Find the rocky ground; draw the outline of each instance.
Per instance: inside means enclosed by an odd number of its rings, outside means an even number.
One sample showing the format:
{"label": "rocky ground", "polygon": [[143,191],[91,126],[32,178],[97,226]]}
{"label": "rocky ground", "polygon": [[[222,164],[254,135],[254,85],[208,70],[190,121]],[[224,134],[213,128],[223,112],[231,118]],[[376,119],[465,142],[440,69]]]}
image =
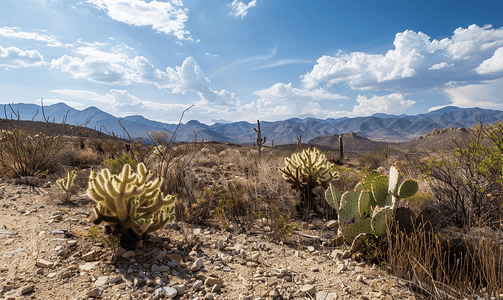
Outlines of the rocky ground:
{"label": "rocky ground", "polygon": [[327,221],[301,223],[291,239],[292,243],[280,243],[271,239],[268,226],[259,222],[245,233],[235,226],[232,232],[193,226],[180,222],[170,224],[165,230],[157,232],[134,251],[114,247],[105,236],[91,238],[89,234],[93,201],[83,192],[73,196],[70,203],[64,203],[58,186],[47,181],[35,189],[24,182],[4,181],[0,184],[0,298],[9,299],[152,299],[164,298],[185,299],[407,299],[423,299],[418,296],[400,280],[388,276],[377,267],[343,257],[344,249],[340,247],[329,247],[324,242],[335,236],[335,229],[327,229]]}

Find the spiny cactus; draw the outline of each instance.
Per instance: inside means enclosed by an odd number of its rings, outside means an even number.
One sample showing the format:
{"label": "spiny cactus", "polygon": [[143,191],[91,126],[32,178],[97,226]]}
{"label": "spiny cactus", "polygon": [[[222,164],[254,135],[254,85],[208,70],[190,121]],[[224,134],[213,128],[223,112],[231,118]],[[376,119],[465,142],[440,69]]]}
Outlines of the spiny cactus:
{"label": "spiny cactus", "polygon": [[370,233],[379,236],[385,236],[387,227],[395,213],[401,198],[406,198],[415,194],[418,189],[418,185],[416,181],[410,180],[404,181],[396,168],[392,166],[390,169],[389,176],[381,175],[377,172],[372,172],[366,176],[363,183],[358,183],[354,189],[343,194],[335,187],[330,184],[326,192],[326,199],[330,206],[334,208],[338,214],[339,222],[343,236],[348,243],[351,243],[358,234],[363,233]]}
{"label": "spiny cactus", "polygon": [[149,180],[153,173],[145,167],[144,163],[139,163],[135,174],[129,164],[124,165],[121,173],[117,175],[112,175],[108,169],[103,169],[99,175],[95,170],[91,171],[89,182],[88,194],[97,202],[94,208],[97,218],[94,223],[98,224],[101,220],[109,224],[115,233],[126,233],[131,230],[137,235],[142,238],[148,233],[162,229],[170,221],[174,219],[174,204],[177,197],[170,195],[164,196],[160,189],[163,179],[158,175],[154,180],[150,181]]}
{"label": "spiny cactus", "polygon": [[64,201],[69,201],[71,198],[71,192],[70,190],[73,184],[73,182],[76,176],[76,170],[68,170],[66,178],[62,178],[56,181],[62,191],[64,192]]}
{"label": "spiny cactus", "polygon": [[279,168],[287,182],[300,191],[302,196],[301,202],[301,206],[311,203],[312,195],[312,189],[318,186],[325,188],[327,188],[332,180],[339,178],[339,176],[334,169],[334,164],[326,161],[326,156],[320,152],[317,148],[307,148],[298,153],[294,153],[290,158],[286,158],[285,161],[286,166],[283,168]]}
{"label": "spiny cactus", "polygon": [[75,179],[76,175],[76,170],[68,170],[67,175],[65,178],[62,178],[56,181],[62,191],[66,193],[70,192],[70,190],[73,184],[73,180]]}
{"label": "spiny cactus", "polygon": [[258,124],[257,128],[254,128],[254,129],[257,133],[257,144],[258,148],[259,158],[261,158],[261,152],[262,148],[266,141],[266,137],[262,138],[262,134],[260,126],[260,124],[259,120],[257,120],[257,124]]}

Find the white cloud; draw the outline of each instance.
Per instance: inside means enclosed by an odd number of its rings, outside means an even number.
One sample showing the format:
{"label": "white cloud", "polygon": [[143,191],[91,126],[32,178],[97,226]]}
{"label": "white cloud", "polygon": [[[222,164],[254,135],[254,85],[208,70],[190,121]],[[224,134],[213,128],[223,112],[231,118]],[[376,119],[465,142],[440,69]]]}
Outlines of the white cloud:
{"label": "white cloud", "polygon": [[63,57],[51,60],[51,65],[53,68],[57,68],[64,72],[70,72],[74,78],[83,79],[87,79],[94,82],[106,84],[117,84],[122,85],[131,84],[127,77],[127,70],[121,65],[115,62],[96,56],[89,56],[82,60],[81,58],[69,56],[65,54]]}
{"label": "white cloud", "polygon": [[383,96],[378,96],[374,95],[373,97],[369,98],[365,96],[359,95],[356,100],[359,105],[355,105],[352,114],[358,116],[367,116],[371,115],[375,113],[380,113],[394,114],[396,115],[401,114],[416,102],[412,100],[405,100],[403,95],[395,93]]}
{"label": "white cloud", "polygon": [[187,13],[189,9],[183,8],[183,2],[176,0],[172,0],[167,2],[153,1],[147,2],[140,0],[87,0],[87,2],[92,4],[101,10],[107,11],[108,16],[117,21],[136,26],[152,26],[152,29],[165,34],[175,36],[181,40],[192,40],[189,31],[185,30],[185,23],[188,18]]}
{"label": "white cloud", "polygon": [[0,66],[15,68],[22,67],[27,67],[38,66],[48,64],[43,60],[43,56],[36,50],[22,50],[16,47],[12,47],[4,48],[0,46]]}
{"label": "white cloud", "polygon": [[310,90],[306,90],[297,88],[293,88],[291,83],[288,84],[278,83],[270,87],[253,93],[261,98],[256,101],[239,107],[240,115],[246,115],[251,119],[255,118],[257,114],[262,118],[272,118],[276,119],[281,118],[297,117],[304,114],[308,114],[313,111],[317,111],[321,110],[318,101],[325,100],[346,100],[350,98],[337,94],[332,94],[321,88]]}
{"label": "white cloud", "polygon": [[487,74],[499,72],[503,71],[503,47],[501,47],[497,49],[492,57],[485,60],[474,70],[479,74]]}
{"label": "white cloud", "polygon": [[230,15],[236,17],[236,18],[240,16],[241,16],[242,20],[247,13],[248,13],[248,9],[252,7],[256,6],[256,0],[253,0],[248,3],[249,4],[245,4],[241,1],[235,0],[233,2],[228,4],[228,5],[231,9]]}
{"label": "white cloud", "polygon": [[[446,89],[445,91],[449,99],[449,104],[445,106],[449,106],[450,105],[463,108],[479,107],[489,109],[503,110],[503,78],[487,81],[481,84],[476,84]],[[431,111],[444,107],[444,106],[436,106],[429,109]]]}
{"label": "white cloud", "polygon": [[441,63],[436,64],[430,67],[428,70],[437,70],[452,66],[453,66],[453,64],[449,64],[445,62],[441,62]]}
{"label": "white cloud", "polygon": [[0,30],[0,35],[10,38],[16,38],[30,40],[35,40],[45,42],[48,46],[55,47],[59,47],[64,45],[61,42],[57,40],[55,36],[50,36],[33,32],[26,32],[20,31],[19,27],[2,27]]}
{"label": "white cloud", "polygon": [[79,47],[75,52],[85,58],[81,58],[65,55],[57,59],[51,60],[51,66],[65,72],[71,73],[74,78],[82,79],[86,79],[94,82],[106,84],[127,85],[133,82],[154,84],[160,89],[166,89],[173,93],[182,94],[189,92],[197,93],[201,99],[213,105],[234,106],[238,104],[238,100],[233,93],[223,90],[213,90],[210,86],[210,81],[204,74],[201,68],[192,57],[187,57],[181,65],[174,68],[168,67],[165,72],[155,68],[148,59],[142,56],[136,56],[131,59],[123,50],[112,48],[112,52],[104,52],[95,47]]}
{"label": "white cloud", "polygon": [[[344,84],[353,89],[366,90],[387,90],[399,92],[423,92],[442,87],[449,81],[454,81],[464,85],[468,82],[479,82],[490,79],[486,76],[482,76],[473,71],[484,61],[495,55],[495,61],[500,60],[494,51],[503,44],[503,28],[495,29],[488,25],[483,27],[472,25],[465,29],[461,28],[455,29],[453,37],[440,40],[432,40],[424,33],[407,30],[401,33],[397,33],[394,42],[394,49],[390,50],[385,55],[359,52],[345,53],[341,51],[333,56],[324,56],[318,59],[312,71],[303,76],[302,81],[304,87],[309,89],[323,84],[328,87],[337,84]],[[428,72],[428,70],[437,70],[437,72]]]}

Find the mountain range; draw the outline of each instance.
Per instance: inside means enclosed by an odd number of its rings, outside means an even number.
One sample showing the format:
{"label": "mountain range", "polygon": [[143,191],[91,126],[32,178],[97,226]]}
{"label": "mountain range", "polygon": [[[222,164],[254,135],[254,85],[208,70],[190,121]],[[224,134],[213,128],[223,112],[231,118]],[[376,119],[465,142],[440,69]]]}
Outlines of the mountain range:
{"label": "mountain range", "polygon": [[[361,136],[375,141],[402,142],[412,141],[433,130],[453,127],[468,128],[477,124],[480,115],[484,123],[492,123],[503,120],[503,111],[475,108],[459,108],[450,106],[427,113],[416,115],[398,115],[376,114],[366,117],[328,119],[304,118],[292,118],[287,120],[270,122],[261,120],[262,137],[267,137],[266,145],[271,145],[273,138],[275,145],[297,143],[297,137],[301,136],[304,143],[314,138],[335,134],[354,132]],[[172,134],[179,125],[159,122],[150,120],[138,115],[118,118],[95,107],[90,107],[83,110],[77,110],[63,103],[58,103],[48,106],[44,106],[44,114],[47,119],[57,122],[62,122],[65,115],[67,124],[74,125],[85,125],[89,128],[104,132],[112,132],[121,137],[127,136],[119,124],[119,120],[132,138],[148,138],[147,132],[156,131],[165,131]],[[255,123],[249,123],[244,121],[228,123],[218,123],[211,125],[201,123],[196,120],[191,120],[184,124],[180,124],[175,141],[192,141],[196,136],[198,140],[225,142],[241,144],[251,144],[256,140]],[[35,104],[25,104],[19,103],[5,106],[5,113],[3,117],[25,120],[43,121],[42,107]]]}

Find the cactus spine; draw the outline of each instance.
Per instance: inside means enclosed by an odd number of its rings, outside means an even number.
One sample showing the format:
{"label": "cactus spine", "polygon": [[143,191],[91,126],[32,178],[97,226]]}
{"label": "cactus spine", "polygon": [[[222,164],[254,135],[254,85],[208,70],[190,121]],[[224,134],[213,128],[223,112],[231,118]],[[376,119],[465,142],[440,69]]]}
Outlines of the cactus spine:
{"label": "cactus spine", "polygon": [[396,168],[392,166],[389,173],[389,177],[373,172],[366,176],[363,183],[358,183],[354,189],[343,194],[335,187],[330,184],[326,192],[326,201],[337,211],[342,233],[346,241],[350,243],[361,233],[368,233],[383,237],[386,233],[387,227],[394,216],[401,198],[406,198],[415,194],[418,189],[418,185],[416,181],[410,180],[404,181]]}
{"label": "cactus spine", "polygon": [[257,120],[257,124],[258,124],[257,128],[254,128],[254,129],[257,133],[257,142],[259,158],[261,158],[261,152],[263,144],[265,144],[266,140],[266,137],[265,137],[262,139],[260,124],[259,120]]}
{"label": "cactus spine", "polygon": [[99,175],[94,169],[90,173],[88,193],[96,202],[94,209],[97,218],[95,224],[104,221],[110,225],[115,233],[124,233],[131,229],[137,235],[143,238],[148,233],[164,228],[165,225],[174,218],[174,203],[177,197],[170,195],[164,196],[160,189],[163,179],[159,176],[150,182],[149,179],[152,175],[151,171],[147,169],[143,163],[139,163],[135,174],[129,164],[124,165],[121,173],[117,175],[112,176],[109,170],[104,168]]}

